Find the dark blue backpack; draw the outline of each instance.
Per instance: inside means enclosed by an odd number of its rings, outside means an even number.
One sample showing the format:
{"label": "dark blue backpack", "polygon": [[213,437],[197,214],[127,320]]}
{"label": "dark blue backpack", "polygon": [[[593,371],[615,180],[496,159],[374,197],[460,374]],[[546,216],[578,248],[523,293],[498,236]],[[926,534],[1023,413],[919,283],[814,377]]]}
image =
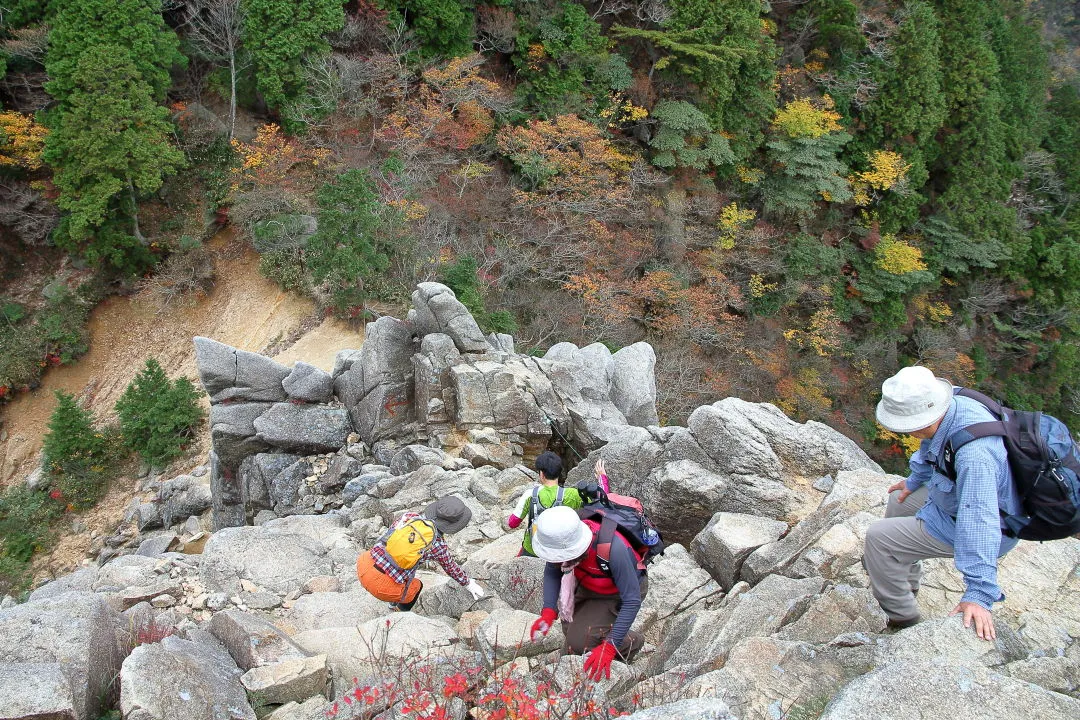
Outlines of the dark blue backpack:
{"label": "dark blue backpack", "polygon": [[1080,452],[1066,425],[1054,417],[1035,411],[1016,411],[1003,406],[985,395],[967,388],[958,388],[955,394],[981,402],[998,420],[976,423],[955,432],[947,439],[939,461],[938,470],[951,479],[956,480],[955,453],[968,442],[982,437],[999,436],[1003,438],[1012,474],[1025,515],[1020,517],[1003,515],[1007,528],[1002,532],[1011,537],[1041,541],[1059,539],[1080,533]]}

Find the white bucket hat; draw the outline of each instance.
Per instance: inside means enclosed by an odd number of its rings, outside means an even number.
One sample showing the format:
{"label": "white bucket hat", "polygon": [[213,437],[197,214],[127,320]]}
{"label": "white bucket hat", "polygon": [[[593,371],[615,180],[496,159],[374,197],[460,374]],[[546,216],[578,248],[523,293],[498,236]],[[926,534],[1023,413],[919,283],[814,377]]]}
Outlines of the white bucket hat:
{"label": "white bucket hat", "polygon": [[557,506],[546,510],[538,516],[533,526],[532,548],[537,557],[549,562],[562,562],[575,559],[584,553],[592,542],[593,534],[587,525],[582,521],[574,510],[567,506]]}
{"label": "white bucket hat", "polygon": [[953,397],[953,386],[949,381],[935,377],[930,369],[920,366],[911,366],[902,369],[882,383],[882,397],[876,408],[876,420],[888,430],[899,433],[908,433],[928,427],[944,416]]}

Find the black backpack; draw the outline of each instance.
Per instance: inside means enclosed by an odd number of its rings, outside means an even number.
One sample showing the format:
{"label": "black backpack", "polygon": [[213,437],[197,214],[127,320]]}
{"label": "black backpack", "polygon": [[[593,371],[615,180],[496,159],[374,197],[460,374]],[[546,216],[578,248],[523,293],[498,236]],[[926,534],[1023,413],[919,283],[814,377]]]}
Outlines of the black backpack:
{"label": "black backpack", "polygon": [[606,493],[594,482],[584,481],[576,487],[585,504],[576,511],[582,520],[593,520],[601,525],[594,541],[598,565],[604,573],[610,574],[609,564],[611,543],[617,530],[641,557],[638,570],[644,570],[646,565],[665,551],[661,534],[647,516],[640,501],[633,497]]}
{"label": "black backpack", "polygon": [[972,424],[955,432],[947,439],[938,464],[938,470],[951,479],[956,480],[955,452],[972,440],[997,435],[1003,438],[1012,475],[1025,513],[1023,517],[1008,516],[1001,510],[1007,527],[1002,532],[1008,536],[1026,540],[1044,541],[1063,538],[1080,533],[1080,451],[1064,423],[1054,417],[1035,411],[1016,411],[1005,407],[983,394],[966,388],[958,388],[954,394],[975,400],[987,408],[998,420]]}

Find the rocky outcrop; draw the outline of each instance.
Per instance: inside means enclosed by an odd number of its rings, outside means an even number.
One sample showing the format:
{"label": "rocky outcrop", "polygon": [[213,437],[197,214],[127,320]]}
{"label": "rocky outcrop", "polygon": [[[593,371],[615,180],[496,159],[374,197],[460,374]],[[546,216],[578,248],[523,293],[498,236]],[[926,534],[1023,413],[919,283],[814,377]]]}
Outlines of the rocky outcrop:
{"label": "rocky outcrop", "polygon": [[[510,336],[485,337],[468,311],[445,285],[422,282],[413,294],[413,306],[405,321],[385,316],[367,325],[362,348],[340,352],[330,375],[304,362],[287,369],[267,358],[203,338],[195,338],[201,380],[211,399],[210,427],[214,450],[211,481],[215,529],[253,523],[260,512],[270,510],[276,515],[325,511],[353,502],[369,487],[357,482],[345,492],[346,483],[363,475],[362,466],[380,464],[401,475],[417,466],[394,461],[402,447],[422,447],[463,461],[469,467],[509,468],[546,450],[554,439],[583,453],[600,446],[629,425],[656,424],[655,356],[650,345],[639,343],[612,353],[599,342],[582,349],[568,343],[556,344],[543,359],[515,354]],[[329,466],[320,469],[303,465],[313,455],[331,455]]]}
{"label": "rocky outcrop", "polygon": [[[348,711],[373,717],[401,717],[427,699],[450,717],[484,716],[483,697],[515,697],[558,717],[589,717],[589,708],[626,710],[635,718],[936,717],[1074,718],[1080,714],[1080,540],[1021,545],[1000,562],[999,578],[1008,600],[994,609],[998,641],[984,643],[949,614],[964,588],[950,560],[928,561],[919,600],[926,622],[898,632],[888,631],[860,564],[866,528],[883,513],[886,488],[894,482],[844,437],[817,423],[795,424],[773,407],[729,399],[697,409],[686,427],[656,427],[651,348],[640,344],[612,353],[603,345],[557,345],[542,359],[517,355],[509,336],[484,336],[446,287],[429,283],[418,288],[409,322],[385,318],[370,324],[364,349],[342,353],[330,374],[300,364],[292,368],[200,338],[203,381],[212,397],[210,464],[169,479],[148,476],[143,487],[157,496],[133,500],[123,527],[98,541],[94,564],[35,589],[26,602],[0,601],[0,706],[12,717],[92,720],[114,706],[126,720],[228,718],[319,720]],[[666,537],[667,551],[649,565],[649,586],[634,626],[647,642],[631,663],[613,662],[611,678],[594,683],[584,678],[582,657],[563,655],[560,627],[536,643],[528,634],[542,606],[544,563],[518,554],[523,534],[503,524],[512,502],[536,480],[526,461],[555,441],[586,456],[569,474],[569,484],[591,477],[594,460],[603,456],[615,492],[638,495]],[[478,601],[434,565],[417,570],[425,588],[412,612],[395,612],[358,586],[355,562],[397,515],[448,495],[458,495],[473,512],[469,526],[447,538],[451,551],[489,593]],[[407,696],[384,694],[387,682],[411,689]]]}
{"label": "rocky outcrop", "polygon": [[595,457],[603,457],[609,475],[623,491],[640,498],[657,524],[668,529],[673,540],[689,545],[717,511],[750,515],[794,522],[812,512],[820,497],[810,486],[821,474],[865,470],[877,476],[881,469],[847,437],[819,423],[796,424],[771,405],[755,405],[731,397],[693,411],[686,427],[646,428],[626,427],[568,475],[570,484],[590,478]]}

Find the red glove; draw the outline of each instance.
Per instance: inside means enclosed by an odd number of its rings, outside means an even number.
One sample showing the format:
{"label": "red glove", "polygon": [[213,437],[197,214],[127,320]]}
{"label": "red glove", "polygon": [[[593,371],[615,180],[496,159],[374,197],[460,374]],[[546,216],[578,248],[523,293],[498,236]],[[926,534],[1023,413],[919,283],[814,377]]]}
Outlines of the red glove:
{"label": "red glove", "polygon": [[610,678],[610,672],[611,664],[618,652],[616,647],[612,643],[605,641],[595,648],[587,657],[584,662],[584,669],[587,676],[594,681],[599,681],[601,677]]}
{"label": "red glove", "polygon": [[539,619],[533,623],[530,634],[531,640],[535,642],[548,633],[557,617],[557,612],[551,608],[543,608]]}

